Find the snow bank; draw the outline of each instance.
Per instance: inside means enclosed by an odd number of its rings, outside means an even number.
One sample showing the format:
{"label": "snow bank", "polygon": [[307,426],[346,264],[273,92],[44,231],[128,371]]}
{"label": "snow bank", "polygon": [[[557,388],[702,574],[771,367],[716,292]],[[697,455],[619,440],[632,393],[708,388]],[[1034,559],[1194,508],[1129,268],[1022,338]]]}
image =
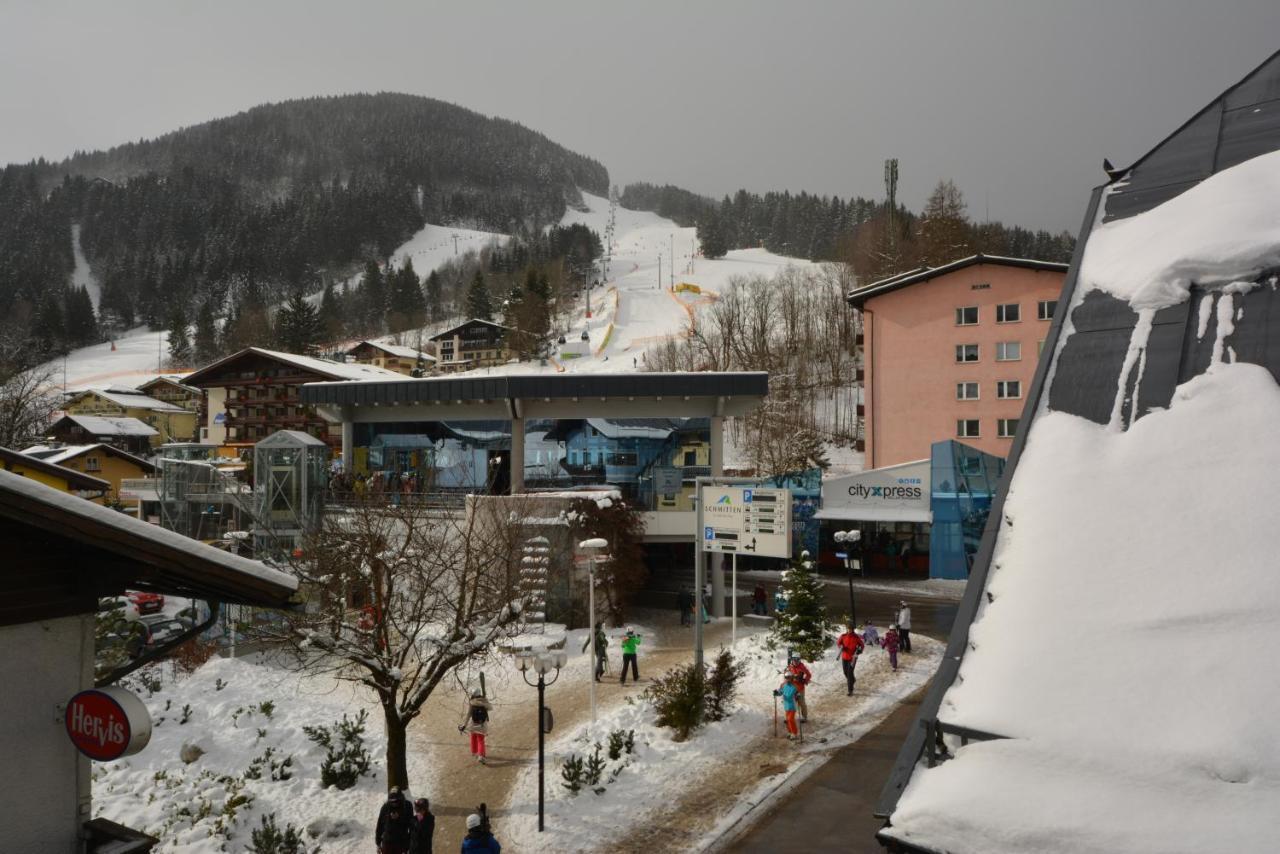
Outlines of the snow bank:
{"label": "snow bank", "polygon": [[961,748],[954,760],[915,774],[892,817],[894,835],[917,844],[960,852],[1080,851],[1280,851],[1280,733],[1265,712],[1280,703],[1273,660],[1280,638],[1280,592],[1271,540],[1276,519],[1274,473],[1280,469],[1280,388],[1266,369],[1249,364],[1220,364],[1178,388],[1169,410],[1152,412],[1121,433],[1062,412],[1039,416],[1012,481],[987,590],[990,596],[971,629],[972,648],[940,711],[941,720],[1011,737]]}
{"label": "snow bank", "polygon": [[1089,289],[1099,289],[1128,302],[1136,309],[1156,309],[1176,304],[1187,298],[1191,283],[1212,285],[1253,278],[1267,268],[1280,264],[1280,220],[1275,201],[1280,194],[1280,150],[1259,156],[1209,177],[1184,193],[1140,215],[1097,226],[1090,235],[1079,275],[1081,297]]}

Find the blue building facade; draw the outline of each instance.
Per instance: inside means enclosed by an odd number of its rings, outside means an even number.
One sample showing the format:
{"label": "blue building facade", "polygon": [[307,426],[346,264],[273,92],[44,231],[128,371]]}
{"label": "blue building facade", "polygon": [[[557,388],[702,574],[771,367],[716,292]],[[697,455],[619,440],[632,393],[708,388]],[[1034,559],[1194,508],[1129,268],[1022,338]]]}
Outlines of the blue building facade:
{"label": "blue building facade", "polygon": [[1005,460],[955,441],[942,441],[931,445],[930,472],[930,507],[932,515],[929,552],[929,577],[942,579],[967,579],[991,508],[993,497],[1004,474]]}

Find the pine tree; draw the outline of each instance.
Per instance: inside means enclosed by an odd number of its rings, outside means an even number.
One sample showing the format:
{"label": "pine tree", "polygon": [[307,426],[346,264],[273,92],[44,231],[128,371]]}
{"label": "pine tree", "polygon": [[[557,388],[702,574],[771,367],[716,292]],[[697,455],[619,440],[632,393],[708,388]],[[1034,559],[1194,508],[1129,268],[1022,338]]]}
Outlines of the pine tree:
{"label": "pine tree", "polygon": [[196,364],[202,366],[214,361],[219,355],[218,332],[213,307],[211,300],[206,300],[201,305],[197,314],[193,346],[193,357]]}
{"label": "pine tree", "polygon": [[813,564],[807,551],[801,553],[800,558],[792,561],[788,570],[783,573],[781,588],[786,600],[786,607],[776,615],[769,642],[776,648],[781,647],[797,653],[805,660],[817,661],[832,642],[827,632],[829,624],[825,602],[824,583],[813,573]]}
{"label": "pine tree", "polygon": [[951,180],[939,181],[931,194],[921,215],[918,227],[917,248],[922,262],[930,266],[937,266],[971,255],[973,242],[971,231],[965,212],[965,202],[960,191]]}
{"label": "pine tree", "polygon": [[66,299],[66,331],[68,339],[73,346],[84,346],[99,341],[98,326],[91,299],[86,288],[82,286],[71,290]]}
{"label": "pine tree", "polygon": [[193,352],[188,328],[189,324],[184,305],[180,300],[176,300],[169,313],[168,336],[168,344],[169,364],[171,368],[186,368],[191,366]]}
{"label": "pine tree", "polygon": [[366,264],[364,273],[359,286],[360,315],[369,334],[380,334],[385,322],[386,304],[386,288],[382,273],[374,260],[368,260]]}
{"label": "pine tree", "polygon": [[482,272],[477,270],[468,290],[466,300],[467,316],[471,318],[492,321],[493,313],[489,292]]}
{"label": "pine tree", "polygon": [[33,334],[39,348],[45,353],[59,353],[65,351],[66,332],[64,315],[60,300],[51,293],[46,292],[37,311]]}
{"label": "pine tree", "polygon": [[698,223],[697,233],[703,256],[711,259],[724,257],[728,250],[728,246],[720,219],[716,214],[708,214]]}
{"label": "pine tree", "polygon": [[426,298],[428,318],[432,323],[440,322],[444,314],[443,298],[440,278],[438,272],[433,270],[426,279]]}
{"label": "pine tree", "polygon": [[323,333],[317,309],[307,301],[301,291],[296,291],[287,304],[277,312],[275,336],[277,345],[287,352],[306,355],[311,355],[317,352]]}
{"label": "pine tree", "polygon": [[407,259],[400,270],[388,274],[388,309],[387,318],[389,330],[394,332],[421,327],[425,321],[426,305],[420,282],[413,268],[411,259]]}
{"label": "pine tree", "polygon": [[318,318],[324,340],[333,341],[342,337],[343,329],[343,312],[339,302],[339,298],[335,290],[332,280],[327,280],[321,299],[318,314]]}

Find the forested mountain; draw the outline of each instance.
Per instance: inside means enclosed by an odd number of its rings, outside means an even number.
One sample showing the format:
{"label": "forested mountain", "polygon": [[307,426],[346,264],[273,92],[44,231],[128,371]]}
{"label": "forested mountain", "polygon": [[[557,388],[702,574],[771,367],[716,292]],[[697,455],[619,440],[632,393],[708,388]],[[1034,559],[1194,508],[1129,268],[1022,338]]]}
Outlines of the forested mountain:
{"label": "forested mountain", "polygon": [[270,105],[103,152],[79,153],[60,163],[37,162],[6,167],[0,174],[0,317],[21,320],[43,350],[84,343],[67,330],[68,314],[84,300],[68,286],[72,266],[71,223],[80,222],[82,248],[102,283],[100,317],[107,324],[167,326],[175,314],[193,318],[207,305],[220,317],[240,303],[245,292],[270,304],[299,291],[318,291],[326,277],[352,272],[369,260],[382,260],[426,222],[469,225],[506,233],[535,233],[561,218],[567,205],[580,202],[579,188],[607,195],[609,174],[600,163],[567,150],[528,128],[424,97],[385,93],[307,99]]}
{"label": "forested mountain", "polygon": [[965,216],[963,199],[950,180],[940,182],[919,215],[897,204],[892,213],[885,202],[856,197],[846,199],[804,193],[772,192],[761,194],[740,190],[718,202],[675,186],[638,183],[625,186],[620,201],[627,208],[653,211],[684,226],[697,225],[703,253],[716,258],[728,250],[762,246],[776,253],[818,261],[843,261],[851,264],[859,281],[866,282],[924,264],[934,265],[978,252],[1068,262],[1076,242],[1070,233],[1053,234],[995,222],[973,223]]}

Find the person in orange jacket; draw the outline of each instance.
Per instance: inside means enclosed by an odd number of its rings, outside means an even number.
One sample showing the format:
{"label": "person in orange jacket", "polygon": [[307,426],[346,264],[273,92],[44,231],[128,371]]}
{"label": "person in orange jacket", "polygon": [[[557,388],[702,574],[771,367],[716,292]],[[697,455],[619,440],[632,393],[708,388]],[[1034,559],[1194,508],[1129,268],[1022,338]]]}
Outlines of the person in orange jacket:
{"label": "person in orange jacket", "polygon": [[811,672],[803,662],[799,654],[792,652],[786,672],[794,677],[794,681],[797,696],[796,701],[799,707],[801,723],[808,722],[807,704],[805,698],[805,688],[812,678]]}
{"label": "person in orange jacket", "polygon": [[863,651],[865,644],[863,638],[858,635],[854,625],[850,622],[846,632],[839,637],[837,643],[840,654],[842,667],[847,683],[847,696],[852,696],[856,680],[854,673],[857,658]]}

